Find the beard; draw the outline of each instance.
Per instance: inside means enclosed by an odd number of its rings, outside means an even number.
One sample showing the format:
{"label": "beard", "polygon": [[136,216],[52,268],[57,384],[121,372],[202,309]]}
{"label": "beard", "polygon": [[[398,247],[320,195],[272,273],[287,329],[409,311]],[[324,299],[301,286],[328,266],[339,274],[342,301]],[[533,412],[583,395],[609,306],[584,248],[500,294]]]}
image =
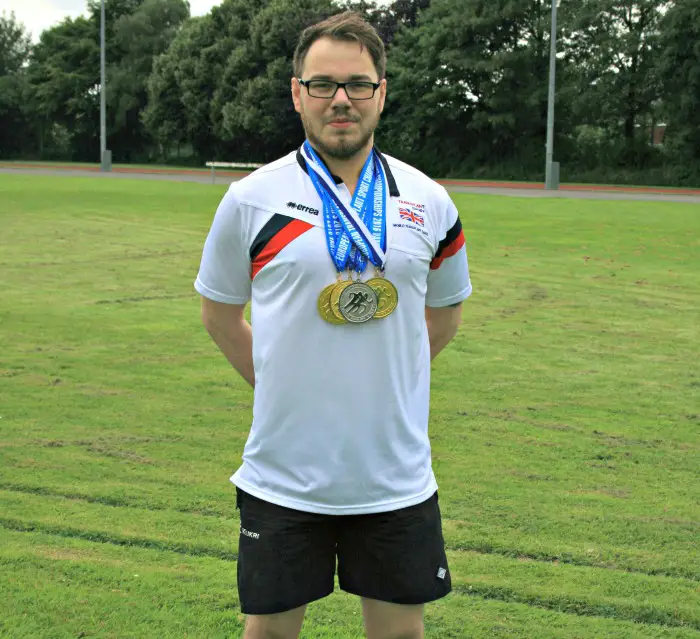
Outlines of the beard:
{"label": "beard", "polygon": [[[332,140],[324,139],[325,125],[320,122],[315,123],[309,120],[302,108],[300,115],[307,138],[312,145],[322,156],[338,160],[346,160],[350,159],[366,148],[368,143],[372,137],[379,121],[379,111],[373,121],[367,121],[363,127],[358,120],[352,119],[358,123],[359,134],[349,135],[342,133],[332,136]],[[333,113],[333,117],[350,117],[346,111],[337,111]]]}

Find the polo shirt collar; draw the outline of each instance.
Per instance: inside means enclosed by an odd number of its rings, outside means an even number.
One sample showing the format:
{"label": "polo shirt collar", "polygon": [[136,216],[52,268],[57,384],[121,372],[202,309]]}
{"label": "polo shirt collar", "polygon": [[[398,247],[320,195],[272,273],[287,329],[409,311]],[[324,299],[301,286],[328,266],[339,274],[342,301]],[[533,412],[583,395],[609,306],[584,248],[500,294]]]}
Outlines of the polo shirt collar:
{"label": "polo shirt collar", "polygon": [[[376,146],[374,148],[383,166],[386,175],[389,188],[390,197],[399,197],[400,195],[397,184],[386,159]],[[301,153],[301,149],[299,148],[296,154],[296,158],[298,163],[305,173],[308,175],[308,168],[305,159]],[[337,185],[343,182],[338,176],[332,175]]]}

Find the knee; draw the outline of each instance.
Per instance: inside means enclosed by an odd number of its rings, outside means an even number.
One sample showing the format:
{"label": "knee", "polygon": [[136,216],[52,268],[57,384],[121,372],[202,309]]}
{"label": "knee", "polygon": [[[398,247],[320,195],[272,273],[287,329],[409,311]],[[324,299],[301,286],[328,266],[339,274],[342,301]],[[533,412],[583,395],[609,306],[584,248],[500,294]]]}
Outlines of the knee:
{"label": "knee", "polygon": [[297,639],[299,634],[297,628],[269,624],[261,621],[248,619],[245,628],[245,633],[243,639]]}
{"label": "knee", "polygon": [[[251,635],[250,639],[297,639],[297,635],[290,635],[280,631],[276,630],[268,630],[252,635]],[[249,637],[246,635],[246,639]]]}
{"label": "knee", "polygon": [[424,635],[423,610],[423,605],[402,605],[368,599],[363,599],[363,609],[367,639],[423,639]]}
{"label": "knee", "polygon": [[245,633],[243,639],[297,639],[298,635],[286,633],[277,629],[267,629],[250,627],[246,627]]}
{"label": "knee", "polygon": [[408,627],[377,631],[371,632],[367,631],[367,639],[424,639],[424,633],[422,624],[419,626]]}

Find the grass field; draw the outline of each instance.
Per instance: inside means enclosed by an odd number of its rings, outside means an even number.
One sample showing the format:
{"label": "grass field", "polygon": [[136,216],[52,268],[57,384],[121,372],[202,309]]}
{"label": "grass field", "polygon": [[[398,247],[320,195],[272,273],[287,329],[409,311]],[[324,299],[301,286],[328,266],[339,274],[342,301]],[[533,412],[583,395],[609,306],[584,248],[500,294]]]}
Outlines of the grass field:
{"label": "grass field", "polygon": [[[577,190],[606,190],[636,192],[662,192],[673,195],[700,195],[700,188],[694,187],[679,187],[648,184],[634,184],[629,182],[629,175],[627,181],[618,184],[591,180],[581,182],[569,181],[560,185],[560,189]],[[542,188],[544,184],[543,180],[537,181],[491,179],[487,178],[476,178],[472,176],[454,176],[450,178],[437,178],[441,184],[447,185],[456,183],[469,186],[472,182],[474,186],[495,185],[518,188]],[[151,172],[176,173],[180,172],[209,174],[212,169],[202,166],[139,164],[117,164],[113,165],[113,171],[130,172]],[[82,169],[98,171],[100,167],[99,163],[77,162],[62,162],[15,160],[0,160],[0,169],[20,166],[39,169],[44,168],[53,169],[57,168],[78,170]],[[233,175],[245,173],[248,169],[220,169],[216,171],[216,176]]]}
{"label": "grass field", "polygon": [[[466,230],[475,293],[466,306],[460,335],[434,363],[431,433],[455,592],[426,610],[426,632],[430,638],[700,638],[700,209],[686,204],[522,199],[464,195],[455,197]],[[229,475],[238,466],[251,415],[252,392],[233,374],[200,325],[198,298],[192,288],[206,231],[224,187],[195,184],[0,175],[0,636],[14,638],[136,637],[238,637],[242,627],[235,585],[238,522]],[[339,592],[310,607],[302,637],[327,639],[356,638],[363,634],[357,600]]]}

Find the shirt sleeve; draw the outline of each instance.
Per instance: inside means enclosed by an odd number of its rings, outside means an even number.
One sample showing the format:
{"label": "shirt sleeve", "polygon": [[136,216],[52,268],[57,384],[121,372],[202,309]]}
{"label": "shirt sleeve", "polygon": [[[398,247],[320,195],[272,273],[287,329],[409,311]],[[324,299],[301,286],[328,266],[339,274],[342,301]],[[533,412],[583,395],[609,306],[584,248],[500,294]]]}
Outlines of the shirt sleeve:
{"label": "shirt sleeve", "polygon": [[445,191],[446,204],[438,228],[438,246],[430,265],[427,283],[426,306],[433,307],[443,307],[459,303],[469,297],[472,292],[464,235],[457,209]]}
{"label": "shirt sleeve", "polygon": [[194,286],[201,295],[217,302],[232,304],[244,304],[249,301],[251,294],[251,266],[248,245],[244,238],[244,230],[243,211],[233,192],[229,190],[222,200],[217,210],[204,246],[200,267]]}

